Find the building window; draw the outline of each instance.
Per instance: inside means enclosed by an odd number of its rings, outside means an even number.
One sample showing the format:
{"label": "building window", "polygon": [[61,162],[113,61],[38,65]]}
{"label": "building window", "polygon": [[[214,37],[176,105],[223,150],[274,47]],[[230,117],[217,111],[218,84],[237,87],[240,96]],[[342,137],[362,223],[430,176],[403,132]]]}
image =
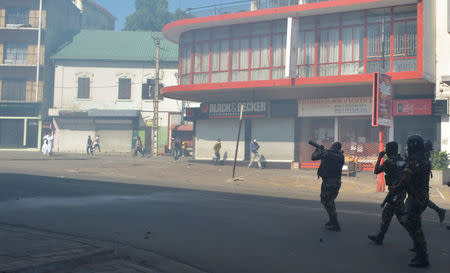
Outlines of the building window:
{"label": "building window", "polygon": [[120,78],[119,81],[118,99],[130,99],[131,97],[131,79],[129,78]]}
{"label": "building window", "polygon": [[25,8],[17,8],[13,7],[11,8],[6,8],[6,15],[5,22],[7,26],[10,25],[28,25],[29,23],[29,9]]}
{"label": "building window", "polygon": [[7,64],[27,64],[28,62],[28,45],[23,43],[7,43],[5,44],[4,53],[4,63]]}
{"label": "building window", "polygon": [[[298,44],[297,75],[302,78],[311,77],[334,76],[408,71],[417,71],[417,5],[407,5],[387,8],[365,10],[316,16],[300,17]],[[190,31],[183,34],[180,40],[180,56],[179,71],[181,85],[190,84],[218,83],[238,81],[268,80],[284,78],[287,19],[273,21],[244,24]]]}
{"label": "building window", "polygon": [[86,99],[90,98],[90,78],[86,77],[79,77],[78,80],[78,98],[81,99]]}
{"label": "building window", "polygon": [[[142,84],[142,99],[147,100],[149,100],[154,99],[155,95],[155,80],[153,79],[147,79],[146,83]],[[158,99],[161,100],[162,100],[161,93],[161,91],[164,86],[160,83],[159,86]]]}
{"label": "building window", "polygon": [[17,80],[13,79],[15,80],[4,80],[2,81],[2,85],[1,100],[4,101],[17,101],[21,102],[26,101],[26,80]]}

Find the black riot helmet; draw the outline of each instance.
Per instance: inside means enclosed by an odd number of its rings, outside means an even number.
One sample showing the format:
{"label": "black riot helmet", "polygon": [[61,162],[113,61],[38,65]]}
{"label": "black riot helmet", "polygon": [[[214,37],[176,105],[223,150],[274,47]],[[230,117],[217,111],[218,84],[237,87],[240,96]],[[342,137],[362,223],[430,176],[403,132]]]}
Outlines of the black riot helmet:
{"label": "black riot helmet", "polygon": [[390,142],[386,144],[386,155],[387,153],[388,157],[390,157],[394,156],[398,154],[398,145],[397,143],[393,141],[394,142]]}
{"label": "black riot helmet", "polygon": [[411,155],[415,154],[419,152],[424,152],[424,141],[422,137],[418,135],[414,135],[409,137],[408,136],[407,142],[408,154]]}
{"label": "black riot helmet", "polygon": [[331,145],[330,150],[339,151],[341,150],[342,146],[340,142],[335,142]]}

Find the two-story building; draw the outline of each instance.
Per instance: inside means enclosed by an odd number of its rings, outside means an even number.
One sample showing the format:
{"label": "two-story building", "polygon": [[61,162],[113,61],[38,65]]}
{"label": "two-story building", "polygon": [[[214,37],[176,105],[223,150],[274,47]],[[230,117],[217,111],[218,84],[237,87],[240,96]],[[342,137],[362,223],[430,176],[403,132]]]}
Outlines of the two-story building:
{"label": "two-story building", "polygon": [[[176,85],[178,68],[178,49],[177,45],[166,40],[161,33],[120,31],[82,30],[74,39],[52,57],[55,64],[55,84],[53,108],[49,109],[49,115],[53,117],[53,124],[56,129],[55,142],[55,151],[64,152],[81,152],[85,151],[88,135],[100,137],[102,152],[130,152],[134,137],[140,135],[145,143],[147,150],[152,147],[151,142],[155,88],[155,63],[156,51],[155,40],[160,39],[161,43],[160,64],[160,87]],[[171,99],[164,99],[160,95],[159,108],[158,146],[160,151],[164,151],[164,146],[169,144],[170,133],[169,129],[181,121],[182,102]]]}
{"label": "two-story building", "polygon": [[[250,1],[248,11],[188,19],[172,22],[164,27],[163,32],[168,39],[179,44],[179,85],[164,88],[163,95],[170,98],[203,102],[198,112],[191,112],[195,121],[195,134],[194,155],[196,159],[211,159],[213,142],[218,138],[222,139],[222,149],[229,159],[233,158],[238,127],[239,107],[243,103],[245,122],[243,127],[238,160],[244,160],[249,158],[248,142],[255,137],[261,146],[260,151],[267,161],[298,162],[301,167],[318,167],[311,160],[312,147],[307,144],[309,139],[328,146],[335,141],[340,141],[347,156],[357,159],[360,166],[370,169],[376,160],[379,144],[379,129],[371,126],[373,81],[375,72],[386,73],[392,77],[393,103],[391,128],[384,131],[384,139],[398,141],[403,148],[408,135],[419,134],[433,141],[436,148],[448,149],[448,111],[439,106],[447,106],[448,90],[443,73],[449,76],[448,65],[448,35],[446,31],[447,1],[425,0],[336,0]],[[437,47],[441,38],[446,41]],[[439,94],[439,85],[445,90]],[[436,73],[437,67],[443,72]]]}

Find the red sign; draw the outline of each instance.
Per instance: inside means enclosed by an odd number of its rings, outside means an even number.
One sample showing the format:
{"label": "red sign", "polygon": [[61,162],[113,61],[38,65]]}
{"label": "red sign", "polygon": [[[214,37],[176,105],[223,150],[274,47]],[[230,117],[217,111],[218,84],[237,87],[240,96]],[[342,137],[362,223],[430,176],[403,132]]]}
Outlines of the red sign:
{"label": "red sign", "polygon": [[432,99],[408,99],[406,100],[394,100],[394,115],[399,116],[404,116],[425,115],[431,115],[432,113]]}
{"label": "red sign", "polygon": [[391,127],[392,123],[392,78],[386,74],[374,73],[373,92],[372,122],[372,126],[376,127],[381,126],[387,127]]}

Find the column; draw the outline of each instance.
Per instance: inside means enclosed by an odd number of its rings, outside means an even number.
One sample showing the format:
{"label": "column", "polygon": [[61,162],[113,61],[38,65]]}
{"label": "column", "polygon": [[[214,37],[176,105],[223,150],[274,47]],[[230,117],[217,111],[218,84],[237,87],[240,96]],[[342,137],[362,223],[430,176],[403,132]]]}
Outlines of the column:
{"label": "column", "polygon": [[23,140],[23,146],[26,147],[27,143],[27,123],[28,119],[26,117],[24,120],[24,125]]}
{"label": "column", "polygon": [[340,118],[336,117],[334,119],[334,142],[338,142],[339,140],[339,119]]}

